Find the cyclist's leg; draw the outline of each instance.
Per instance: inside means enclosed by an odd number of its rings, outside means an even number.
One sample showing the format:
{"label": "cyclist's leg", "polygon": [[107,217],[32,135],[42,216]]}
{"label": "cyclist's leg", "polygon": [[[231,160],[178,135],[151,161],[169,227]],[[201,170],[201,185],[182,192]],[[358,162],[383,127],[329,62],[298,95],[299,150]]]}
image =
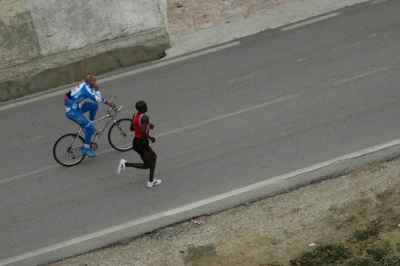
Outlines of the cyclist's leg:
{"label": "cyclist's leg", "polygon": [[98,108],[98,103],[92,102],[86,102],[82,105],[81,109],[82,113],[86,113],[86,112],[90,111],[90,113],[89,117],[90,121],[93,121],[95,118]]}
{"label": "cyclist's leg", "polygon": [[94,132],[95,132],[95,128],[90,122],[82,113],[80,110],[76,110],[72,109],[70,111],[66,112],[66,116],[71,120],[75,122],[86,130],[85,137],[85,141],[83,153],[84,153],[90,157],[96,157],[96,155],[90,150],[90,146],[91,138]]}

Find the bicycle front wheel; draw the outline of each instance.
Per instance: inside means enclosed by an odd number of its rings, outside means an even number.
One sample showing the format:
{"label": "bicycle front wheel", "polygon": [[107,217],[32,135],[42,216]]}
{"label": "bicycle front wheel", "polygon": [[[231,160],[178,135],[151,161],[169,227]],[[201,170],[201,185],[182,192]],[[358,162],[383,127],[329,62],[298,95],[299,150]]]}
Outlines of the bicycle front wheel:
{"label": "bicycle front wheel", "polygon": [[132,143],[134,136],[134,131],[130,131],[130,127],[132,123],[132,119],[126,118],[124,118],[117,121],[111,127],[108,133],[108,139],[111,146],[115,149],[119,151],[127,151],[131,149],[132,147]]}
{"label": "bicycle front wheel", "polygon": [[54,145],[53,150],[53,155],[56,161],[60,164],[64,166],[73,166],[78,164],[84,159],[85,155],[82,154],[82,150],[84,146],[84,138],[73,133],[72,133],[61,136]]}

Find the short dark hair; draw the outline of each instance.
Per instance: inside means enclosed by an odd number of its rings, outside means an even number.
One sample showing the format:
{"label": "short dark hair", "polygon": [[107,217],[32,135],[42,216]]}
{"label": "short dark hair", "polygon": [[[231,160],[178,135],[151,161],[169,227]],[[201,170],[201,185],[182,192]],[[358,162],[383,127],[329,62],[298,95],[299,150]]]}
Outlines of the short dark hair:
{"label": "short dark hair", "polygon": [[135,104],[135,108],[138,110],[136,111],[143,112],[145,111],[146,103],[143,101],[139,101]]}
{"label": "short dark hair", "polygon": [[85,82],[91,83],[93,76],[91,73],[88,73],[85,78]]}

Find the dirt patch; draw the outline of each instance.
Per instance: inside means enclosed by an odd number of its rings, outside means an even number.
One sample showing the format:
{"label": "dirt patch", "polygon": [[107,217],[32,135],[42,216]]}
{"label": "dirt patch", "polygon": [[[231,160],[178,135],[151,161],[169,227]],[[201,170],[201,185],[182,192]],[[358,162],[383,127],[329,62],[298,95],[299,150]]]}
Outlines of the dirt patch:
{"label": "dirt patch", "polygon": [[[306,260],[313,256],[320,261],[331,258],[334,262],[319,265],[400,265],[395,260],[399,257],[400,253],[400,159],[388,162],[372,164],[350,174],[311,185],[283,194],[241,206],[209,216],[199,217],[205,224],[197,224],[192,220],[168,227],[135,239],[123,241],[114,246],[55,263],[50,266],[86,265],[233,265],[317,265]],[[379,257],[391,257],[393,263],[379,264]]]}

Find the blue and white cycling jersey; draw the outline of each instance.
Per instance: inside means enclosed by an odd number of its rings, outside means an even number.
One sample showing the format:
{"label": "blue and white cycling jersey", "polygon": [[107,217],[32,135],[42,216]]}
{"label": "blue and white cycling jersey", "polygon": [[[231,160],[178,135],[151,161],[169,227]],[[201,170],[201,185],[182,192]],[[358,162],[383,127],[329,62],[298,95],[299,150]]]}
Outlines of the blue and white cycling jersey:
{"label": "blue and white cycling jersey", "polygon": [[72,109],[76,110],[80,110],[82,106],[88,98],[94,101],[99,103],[101,102],[107,104],[108,104],[108,101],[102,98],[101,95],[100,91],[98,88],[96,89],[92,87],[90,83],[86,82],[84,82],[79,84],[73,89],[68,93],[66,95],[64,101],[65,106],[66,104],[66,112],[70,111]]}

